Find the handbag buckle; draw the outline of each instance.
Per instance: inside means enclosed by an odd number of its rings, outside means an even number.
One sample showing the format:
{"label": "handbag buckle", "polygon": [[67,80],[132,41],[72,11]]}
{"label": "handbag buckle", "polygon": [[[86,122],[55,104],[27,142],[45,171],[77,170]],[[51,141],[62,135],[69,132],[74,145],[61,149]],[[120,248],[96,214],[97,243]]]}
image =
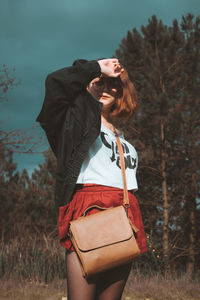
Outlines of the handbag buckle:
{"label": "handbag buckle", "polygon": [[128,204],[124,204],[124,206],[127,217],[129,217],[128,208],[130,208],[130,205]]}

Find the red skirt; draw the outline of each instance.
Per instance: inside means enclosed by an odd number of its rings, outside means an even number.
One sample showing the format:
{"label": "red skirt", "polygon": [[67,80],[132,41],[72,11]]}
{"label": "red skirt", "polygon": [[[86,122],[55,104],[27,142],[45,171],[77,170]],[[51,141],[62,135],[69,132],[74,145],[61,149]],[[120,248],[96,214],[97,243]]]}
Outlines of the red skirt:
{"label": "red skirt", "polygon": [[[83,214],[87,207],[92,205],[96,205],[104,207],[113,207],[117,206],[122,205],[123,201],[123,190],[118,188],[93,184],[86,184],[82,185],[77,185],[76,190],[72,199],[70,203],[66,205],[59,208],[59,237],[61,245],[68,251],[75,251],[70,240],[67,235],[69,226],[69,222],[78,218]],[[130,201],[129,215],[132,222],[139,230],[137,233],[137,242],[141,252],[147,252],[147,244],[144,229],[143,223],[139,206],[136,197],[129,191],[129,203]],[[93,209],[87,213],[89,215],[100,211],[97,209]]]}

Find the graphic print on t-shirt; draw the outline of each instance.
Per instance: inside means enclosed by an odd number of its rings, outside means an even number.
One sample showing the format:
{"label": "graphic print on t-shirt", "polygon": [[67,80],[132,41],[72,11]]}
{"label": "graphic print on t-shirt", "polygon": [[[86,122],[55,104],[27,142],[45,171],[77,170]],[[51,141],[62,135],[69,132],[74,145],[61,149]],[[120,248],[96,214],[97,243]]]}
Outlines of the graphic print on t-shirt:
{"label": "graphic print on t-shirt", "polygon": [[[106,134],[108,137],[108,134],[104,132],[102,132],[102,130],[100,134],[102,142],[107,148],[111,149],[111,158],[110,156],[111,162],[116,162],[116,165],[121,169],[120,163],[120,159],[117,145],[116,141],[111,141],[111,145],[106,138]],[[124,152],[125,169],[127,168],[134,169],[136,166],[136,158],[131,157],[129,148],[126,144],[122,142],[123,154]]]}

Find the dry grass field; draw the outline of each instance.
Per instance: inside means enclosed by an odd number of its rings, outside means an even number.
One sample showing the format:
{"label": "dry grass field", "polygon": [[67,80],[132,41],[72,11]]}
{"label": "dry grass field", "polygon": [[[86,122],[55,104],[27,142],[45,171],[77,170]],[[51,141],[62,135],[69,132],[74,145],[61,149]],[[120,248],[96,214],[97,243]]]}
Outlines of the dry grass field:
{"label": "dry grass field", "polygon": [[[66,286],[65,273],[65,255],[64,251],[59,245],[53,234],[47,236],[40,234],[37,236],[24,234],[24,235],[14,237],[10,242],[6,244],[1,240],[0,245],[0,300],[66,300]],[[123,296],[123,300],[200,300],[200,273],[196,275],[194,280],[189,281],[184,274],[175,276],[170,274],[166,276],[160,275],[162,272],[162,268],[154,268],[159,265],[159,261],[149,255],[143,257],[140,264],[135,264],[127,282]]]}
{"label": "dry grass field", "polygon": [[[135,274],[132,272],[127,283],[123,296],[123,300],[196,300],[200,299],[200,286],[198,281],[192,281],[188,282],[186,278],[180,278],[174,279],[170,278],[166,278],[156,275],[149,277],[145,277],[139,274]],[[65,280],[58,279],[53,281],[49,284],[40,283],[36,281],[32,282],[32,281],[18,282],[10,279],[8,280],[3,279],[0,283],[0,300],[66,300],[66,287]]]}

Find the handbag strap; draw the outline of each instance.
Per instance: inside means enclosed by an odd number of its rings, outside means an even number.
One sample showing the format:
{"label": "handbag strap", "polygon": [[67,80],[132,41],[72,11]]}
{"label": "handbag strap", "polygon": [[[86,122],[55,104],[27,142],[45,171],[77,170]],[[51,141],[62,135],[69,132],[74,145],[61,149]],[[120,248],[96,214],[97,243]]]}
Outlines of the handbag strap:
{"label": "handbag strap", "polygon": [[117,132],[115,128],[112,129],[114,129],[114,133],[116,138],[117,145],[119,153],[121,169],[122,173],[123,183],[123,191],[124,195],[123,200],[123,204],[125,207],[129,207],[129,199],[128,195],[127,184],[125,170],[125,163],[123,150],[121,142]]}

